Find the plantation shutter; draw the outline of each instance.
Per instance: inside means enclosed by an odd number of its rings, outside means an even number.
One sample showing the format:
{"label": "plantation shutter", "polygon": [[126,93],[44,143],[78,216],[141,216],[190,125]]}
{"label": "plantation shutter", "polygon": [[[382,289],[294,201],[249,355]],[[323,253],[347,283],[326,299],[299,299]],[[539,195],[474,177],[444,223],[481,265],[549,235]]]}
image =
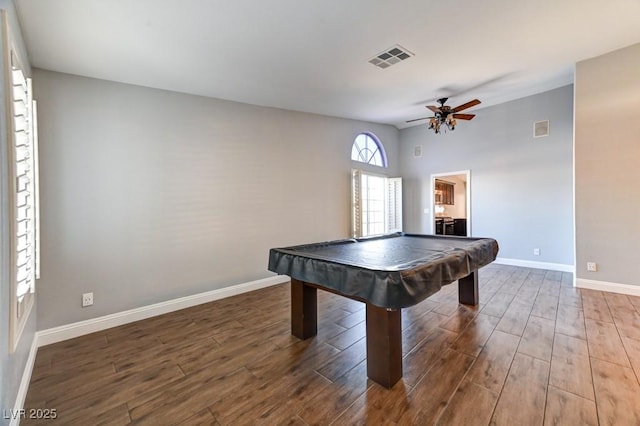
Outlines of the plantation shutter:
{"label": "plantation shutter", "polygon": [[[34,278],[39,280],[40,276],[40,219],[40,209],[39,186],[39,160],[37,109],[37,101],[32,99],[31,103],[32,107],[31,115],[32,129],[33,169],[33,187],[34,195],[33,199],[34,203],[33,207],[34,217],[33,215],[34,223]],[[35,282],[32,288],[32,292],[35,291]],[[30,78],[28,82],[32,82]],[[30,89],[30,93],[32,96],[32,92]]]}
{"label": "plantation shutter", "polygon": [[12,71],[13,117],[15,181],[15,218],[16,282],[16,295],[20,303],[26,294],[34,291],[34,283],[36,274],[35,261],[35,238],[36,234],[35,197],[35,166],[34,159],[35,155],[33,133],[31,80],[26,78],[21,69],[12,60]]}
{"label": "plantation shutter", "polygon": [[353,169],[352,173],[352,235],[355,239],[363,236],[363,228],[362,205],[362,171]]}
{"label": "plantation shutter", "polygon": [[[352,237],[357,238],[383,233],[402,232],[402,178],[386,178],[379,175],[373,175],[354,169],[352,173]],[[382,194],[377,190],[372,193],[364,193],[363,189],[365,185],[362,181],[368,178],[379,180],[384,178],[384,187],[379,190],[385,192]],[[375,207],[371,211],[372,202],[368,202],[367,197],[373,197],[380,200],[384,199],[384,206]],[[384,221],[377,224],[372,224],[376,219],[372,219],[372,215],[381,217],[384,213]],[[371,185],[366,187],[371,189]]]}
{"label": "plantation shutter", "polygon": [[385,207],[386,213],[386,233],[402,232],[402,178],[389,178],[386,180],[387,192]]}
{"label": "plantation shutter", "polygon": [[6,11],[0,11],[4,43],[4,76],[6,80],[7,142],[8,153],[7,162],[9,181],[9,208],[8,212],[10,257],[10,343],[11,351],[15,351],[34,302],[35,281],[39,276],[39,265],[38,184],[38,160],[36,118],[36,105],[32,93],[32,80],[28,78],[15,48],[7,22]]}

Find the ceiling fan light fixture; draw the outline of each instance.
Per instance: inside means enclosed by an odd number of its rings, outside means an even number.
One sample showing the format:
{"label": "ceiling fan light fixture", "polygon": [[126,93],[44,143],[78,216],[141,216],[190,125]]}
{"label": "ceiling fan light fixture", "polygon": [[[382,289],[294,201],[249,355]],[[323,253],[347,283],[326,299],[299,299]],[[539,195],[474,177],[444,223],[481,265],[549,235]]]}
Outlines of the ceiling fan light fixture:
{"label": "ceiling fan light fixture", "polygon": [[448,98],[438,99],[439,107],[431,105],[425,107],[434,113],[434,117],[425,117],[407,121],[408,122],[412,122],[429,118],[429,124],[428,128],[438,134],[444,126],[444,130],[454,130],[457,125],[457,119],[470,120],[474,118],[476,114],[458,113],[461,111],[479,104],[482,102],[477,99],[473,100],[454,108],[444,105]]}

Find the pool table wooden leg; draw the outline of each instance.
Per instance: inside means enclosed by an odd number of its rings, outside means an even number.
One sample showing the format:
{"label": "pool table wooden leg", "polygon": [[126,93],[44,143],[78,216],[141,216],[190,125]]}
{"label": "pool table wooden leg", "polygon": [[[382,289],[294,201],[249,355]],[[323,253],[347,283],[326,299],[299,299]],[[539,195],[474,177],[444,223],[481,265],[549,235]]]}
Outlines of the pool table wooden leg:
{"label": "pool table wooden leg", "polygon": [[303,340],[317,335],[317,290],[315,287],[307,286],[304,282],[291,278],[291,333],[295,336]]}
{"label": "pool table wooden leg", "polygon": [[459,279],[458,283],[459,291],[459,303],[471,305],[476,305],[479,303],[478,282],[478,278],[477,271],[470,272],[470,274],[463,278]]}
{"label": "pool table wooden leg", "polygon": [[367,354],[367,374],[370,379],[387,388],[391,388],[402,376],[402,355],[401,310],[390,310],[366,303],[366,332]]}

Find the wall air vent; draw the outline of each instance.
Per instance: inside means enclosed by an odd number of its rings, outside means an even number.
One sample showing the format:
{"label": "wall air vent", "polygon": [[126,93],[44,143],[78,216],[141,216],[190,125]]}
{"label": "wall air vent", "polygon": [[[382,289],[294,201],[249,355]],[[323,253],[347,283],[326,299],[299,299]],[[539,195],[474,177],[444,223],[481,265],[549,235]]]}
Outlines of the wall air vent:
{"label": "wall air vent", "polygon": [[549,120],[545,120],[543,121],[538,121],[534,123],[534,138],[544,137],[549,135]]}
{"label": "wall air vent", "polygon": [[379,68],[385,69],[392,65],[394,65],[415,55],[403,47],[399,45],[395,45],[388,49],[371,58],[368,62]]}

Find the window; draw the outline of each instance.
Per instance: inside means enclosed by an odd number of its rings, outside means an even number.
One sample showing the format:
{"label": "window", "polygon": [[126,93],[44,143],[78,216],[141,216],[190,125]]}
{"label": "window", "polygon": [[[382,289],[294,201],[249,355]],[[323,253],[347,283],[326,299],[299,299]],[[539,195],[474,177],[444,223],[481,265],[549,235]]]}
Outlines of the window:
{"label": "window", "polygon": [[[357,238],[384,234],[394,232],[402,231],[402,182],[400,178],[389,178],[383,175],[364,172],[360,170],[352,170],[352,235]],[[387,168],[386,154],[380,141],[372,133],[359,133],[355,139],[352,146],[351,160],[367,164]]]}
{"label": "window", "polygon": [[21,61],[12,45],[7,26],[6,14],[2,15],[3,36],[8,42],[8,49],[4,49],[6,67],[4,73],[9,89],[7,95],[8,125],[9,201],[10,256],[11,262],[11,294],[10,325],[11,347],[14,351],[34,302],[35,281],[39,276],[39,243],[38,184],[38,162],[36,112],[36,103],[33,99],[31,79],[26,77]]}
{"label": "window", "polygon": [[382,145],[378,139],[373,134],[367,133],[360,133],[355,139],[352,146],[351,160],[382,167],[387,167],[386,155]]}
{"label": "window", "polygon": [[402,231],[402,183],[401,178],[389,178],[385,176],[366,173],[360,170],[352,170],[352,235],[357,238]]}

